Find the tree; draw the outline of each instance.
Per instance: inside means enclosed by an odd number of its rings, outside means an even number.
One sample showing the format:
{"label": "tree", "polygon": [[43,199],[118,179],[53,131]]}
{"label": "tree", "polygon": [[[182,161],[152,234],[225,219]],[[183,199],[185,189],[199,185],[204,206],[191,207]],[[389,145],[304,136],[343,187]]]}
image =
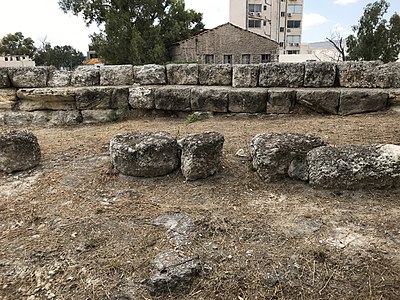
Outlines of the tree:
{"label": "tree", "polygon": [[83,54],[69,45],[61,46],[56,46],[53,48],[50,43],[44,42],[37,52],[34,59],[37,65],[41,65],[54,66],[58,69],[72,69],[79,65],[83,62],[84,58]]}
{"label": "tree", "polygon": [[384,17],[390,5],[386,0],[379,0],[366,6],[363,16],[359,20],[358,25],[351,27],[356,35],[350,35],[346,40],[348,51],[348,58],[351,60],[381,60],[384,62],[397,61],[400,51],[400,16],[396,13],[392,16],[388,22]]}
{"label": "tree", "polygon": [[334,46],[338,54],[338,56],[332,57],[332,60],[337,61],[344,61],[346,60],[346,56],[345,41],[342,36],[338,28],[335,28],[337,29],[331,32],[331,36],[330,38],[326,38],[329,43]]}
{"label": "tree", "polygon": [[34,45],[34,41],[30,38],[25,38],[21,32],[17,32],[14,34],[8,34],[0,40],[0,53],[7,55],[26,55],[32,57],[36,53],[36,48]]}
{"label": "tree", "polygon": [[170,47],[179,40],[188,38],[200,32],[204,27],[201,14],[191,10],[186,10],[184,0],[59,0],[59,6],[65,12],[71,12],[77,15],[81,14],[88,25],[92,23],[103,25],[104,29],[100,33],[91,35],[92,46],[100,56],[104,58],[107,63],[117,64],[130,63],[134,64],[155,63],[162,63],[170,60],[169,53]]}

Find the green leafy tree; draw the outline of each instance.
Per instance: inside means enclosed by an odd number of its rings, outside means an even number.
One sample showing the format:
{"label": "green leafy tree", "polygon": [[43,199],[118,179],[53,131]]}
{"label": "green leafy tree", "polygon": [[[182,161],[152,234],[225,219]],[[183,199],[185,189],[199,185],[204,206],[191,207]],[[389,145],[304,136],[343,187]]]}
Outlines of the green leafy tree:
{"label": "green leafy tree", "polygon": [[36,47],[34,45],[34,41],[30,38],[25,38],[21,32],[17,32],[13,34],[8,34],[0,40],[0,53],[8,55],[25,55],[33,57],[36,51]]}
{"label": "green leafy tree", "polygon": [[400,16],[396,13],[387,21],[384,17],[390,5],[386,0],[379,0],[366,6],[363,16],[359,20],[358,25],[351,27],[356,35],[350,35],[346,40],[348,51],[348,58],[351,60],[381,60],[385,62],[396,61],[398,58],[400,51]]}
{"label": "green leafy tree", "polygon": [[134,64],[161,63],[170,60],[169,51],[171,46],[179,40],[188,38],[200,32],[204,27],[201,14],[191,10],[186,10],[184,0],[59,0],[60,8],[65,12],[71,12],[77,15],[81,14],[88,25],[92,23],[96,23],[104,28],[100,33],[91,35],[92,46],[100,56],[104,58],[107,63],[116,64],[130,63]]}

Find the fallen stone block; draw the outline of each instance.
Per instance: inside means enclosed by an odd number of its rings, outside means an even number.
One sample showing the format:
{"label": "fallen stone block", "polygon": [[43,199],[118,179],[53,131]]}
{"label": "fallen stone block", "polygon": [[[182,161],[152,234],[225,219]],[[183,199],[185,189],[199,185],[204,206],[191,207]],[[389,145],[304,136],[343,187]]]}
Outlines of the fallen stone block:
{"label": "fallen stone block", "polygon": [[0,171],[9,173],[26,170],[36,167],[40,163],[41,157],[41,151],[36,136],[29,132],[23,131],[10,131],[12,132],[0,133]]}
{"label": "fallen stone block", "polygon": [[336,63],[330,62],[310,62],[305,64],[305,68],[304,85],[306,87],[332,87],[335,85],[336,77]]}
{"label": "fallen stone block", "polygon": [[209,86],[230,86],[232,83],[232,66],[229,64],[204,64],[199,66],[199,84]]}
{"label": "fallen stone block", "polygon": [[167,81],[169,85],[197,85],[199,80],[199,69],[198,64],[168,64],[166,67],[167,77]]}
{"label": "fallen stone block", "polygon": [[29,89],[20,89],[17,91],[17,95],[20,100],[19,109],[24,111],[47,110],[76,110],[75,91],[73,88],[31,88]]}
{"label": "fallen stone block", "polygon": [[129,88],[129,105],[134,109],[154,109],[155,107],[154,92],[155,88],[153,87],[137,86],[139,87],[133,87]]}
{"label": "fallen stone block", "polygon": [[166,71],[165,67],[160,65],[150,64],[151,65],[135,66],[133,67],[134,75],[134,82],[143,85],[159,85],[166,84]]}
{"label": "fallen stone block", "polygon": [[186,180],[194,180],[206,178],[212,176],[220,169],[221,165],[222,153],[224,140],[224,136],[222,134],[215,132],[206,132],[208,133],[190,135],[178,141],[178,144],[182,152],[181,155],[181,170]]}
{"label": "fallen stone block", "polygon": [[304,86],[305,65],[301,63],[267,63],[260,65],[259,86],[264,87],[300,87]]}
{"label": "fallen stone block", "polygon": [[98,86],[100,83],[100,73],[99,69],[95,67],[85,66],[79,66],[73,71],[71,79],[71,85],[74,86]]}
{"label": "fallen stone block", "polygon": [[20,68],[10,68],[8,72],[9,72],[9,76],[11,80],[11,83],[13,87],[21,88],[25,87],[26,88],[31,88],[36,87],[38,88],[47,86],[48,73],[49,67],[22,67]]}
{"label": "fallen stone block", "polygon": [[188,239],[190,235],[194,228],[194,223],[192,219],[188,214],[184,213],[167,213],[160,216],[154,221],[154,224],[160,226],[164,226],[168,231],[170,241],[176,246],[180,247],[191,242]]}
{"label": "fallen stone block", "polygon": [[260,178],[269,182],[274,181],[288,177],[305,181],[308,181],[308,171],[306,165],[306,157],[308,152],[315,148],[325,145],[325,142],[319,137],[309,135],[285,133],[264,133],[254,137],[251,144],[251,153],[253,166]]}
{"label": "fallen stone block", "polygon": [[8,111],[12,110],[15,106],[17,102],[17,94],[15,89],[9,88],[5,88],[7,89],[0,89],[0,111],[4,110],[8,110]]}
{"label": "fallen stone block", "polygon": [[191,94],[191,107],[193,111],[199,111],[220,112],[228,112],[228,97],[229,89],[222,87],[197,87],[192,89]]}
{"label": "fallen stone block", "polygon": [[335,189],[348,189],[352,190],[356,189],[387,188],[400,187],[400,146],[387,144],[385,145],[380,145],[358,146],[352,145],[341,147],[326,146],[311,150],[307,155],[307,161],[309,172],[309,181],[312,186],[316,188]]}
{"label": "fallen stone block", "polygon": [[71,85],[72,71],[60,70],[58,70],[54,68],[50,69],[49,70],[49,75],[47,87],[66,87]]}
{"label": "fallen stone block", "polygon": [[1,67],[0,70],[0,88],[7,88],[11,86],[11,82],[8,73],[8,68],[5,68]]}
{"label": "fallen stone block", "polygon": [[191,111],[191,104],[190,100],[191,96],[191,87],[173,86],[166,86],[164,87],[160,87],[154,90],[155,108],[160,110],[177,111]]}
{"label": "fallen stone block", "polygon": [[154,177],[166,175],[173,172],[179,166],[178,153],[178,147],[176,139],[166,132],[137,132],[117,135],[110,140],[110,153],[112,163],[116,170],[125,175],[141,177]]}
{"label": "fallen stone block", "polygon": [[296,100],[299,104],[319,113],[328,114],[338,114],[339,106],[340,94],[340,90],[318,89],[319,90],[311,89],[306,89],[302,90],[296,90]]}
{"label": "fallen stone block", "polygon": [[233,64],[232,86],[237,88],[242,87],[255,87],[258,85],[259,69],[259,65],[245,65],[235,64],[234,66]]}
{"label": "fallen stone block", "polygon": [[367,90],[369,89],[359,90],[352,89],[350,90],[342,90],[341,92],[339,110],[339,114],[344,115],[356,114],[361,113],[374,112],[379,111],[384,109],[388,106],[389,96],[389,92],[382,90]]}
{"label": "fallen stone block", "polygon": [[100,86],[116,86],[133,85],[133,65],[108,65],[100,67]]}
{"label": "fallen stone block", "polygon": [[268,96],[267,107],[267,114],[288,114],[292,112],[294,108],[296,100],[296,91],[292,90],[280,89],[269,90]]}
{"label": "fallen stone block", "polygon": [[249,88],[245,89],[241,88],[239,89],[234,89],[230,90],[228,96],[229,100],[229,104],[228,109],[230,112],[241,113],[265,113],[266,111],[268,95],[268,90],[261,88]]}

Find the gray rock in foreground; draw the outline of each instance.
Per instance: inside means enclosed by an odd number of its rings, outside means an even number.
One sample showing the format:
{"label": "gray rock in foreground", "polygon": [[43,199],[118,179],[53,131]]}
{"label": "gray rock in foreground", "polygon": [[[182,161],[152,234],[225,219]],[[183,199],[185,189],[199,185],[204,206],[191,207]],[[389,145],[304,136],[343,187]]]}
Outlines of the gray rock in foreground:
{"label": "gray rock in foreground", "polygon": [[317,188],[338,189],[344,189],[383,188],[400,187],[400,146],[396,145],[387,144],[383,145],[355,146],[351,145],[338,148],[330,146],[322,147],[311,150],[307,156],[307,160],[309,171],[309,181],[312,186]]}
{"label": "gray rock in foreground", "polygon": [[0,170],[9,173],[30,169],[36,167],[40,163],[41,157],[41,151],[36,136],[29,132],[23,131],[11,131],[13,132],[1,133],[0,136]]}
{"label": "gray rock in foreground", "polygon": [[164,226],[168,231],[170,239],[174,244],[174,245],[179,247],[189,243],[188,237],[194,228],[194,223],[192,219],[187,213],[167,213],[160,216],[154,221],[155,226],[156,225]]}
{"label": "gray rock in foreground", "polygon": [[214,175],[221,166],[222,150],[223,149],[224,137],[222,134],[215,132],[206,132],[208,133],[190,135],[178,141],[178,144],[182,151],[181,158],[181,170],[186,180],[195,180],[208,177]]}
{"label": "gray rock in foreground", "polygon": [[174,171],[179,166],[178,153],[178,147],[176,139],[166,132],[137,132],[117,135],[110,140],[110,152],[112,164],[120,172],[125,175],[141,177],[154,177],[166,175]]}
{"label": "gray rock in foreground", "polygon": [[314,148],[325,145],[325,142],[321,138],[308,135],[285,133],[265,133],[254,137],[251,144],[251,153],[253,161],[253,166],[260,177],[266,181],[275,181],[285,177],[289,177],[306,181],[308,180],[307,168],[305,166],[306,157],[308,152]]}

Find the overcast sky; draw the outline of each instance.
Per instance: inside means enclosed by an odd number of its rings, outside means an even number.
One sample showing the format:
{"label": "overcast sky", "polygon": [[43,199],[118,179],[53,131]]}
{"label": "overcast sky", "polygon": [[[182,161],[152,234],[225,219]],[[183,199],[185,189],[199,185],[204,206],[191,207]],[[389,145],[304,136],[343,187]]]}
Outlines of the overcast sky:
{"label": "overcast sky", "polygon": [[[77,17],[63,13],[59,8],[56,0],[0,0],[0,38],[9,33],[22,32],[24,36],[33,38],[38,44],[45,39],[53,45],[70,45],[86,53],[90,41],[89,34],[95,31],[96,27],[87,28],[83,20]],[[304,11],[303,36],[303,42],[323,41],[326,37],[330,37],[330,31],[337,29],[345,36],[351,33],[351,26],[356,24],[363,12],[363,8],[374,0],[305,0]],[[203,18],[207,28],[211,28],[229,21],[229,0],[185,0],[187,8],[191,8],[203,13]],[[391,2],[390,15],[395,11],[400,13],[400,0],[388,0]]]}

